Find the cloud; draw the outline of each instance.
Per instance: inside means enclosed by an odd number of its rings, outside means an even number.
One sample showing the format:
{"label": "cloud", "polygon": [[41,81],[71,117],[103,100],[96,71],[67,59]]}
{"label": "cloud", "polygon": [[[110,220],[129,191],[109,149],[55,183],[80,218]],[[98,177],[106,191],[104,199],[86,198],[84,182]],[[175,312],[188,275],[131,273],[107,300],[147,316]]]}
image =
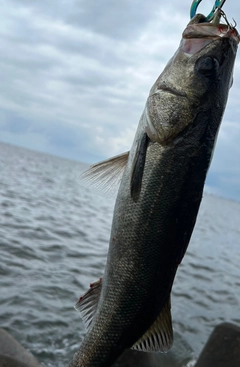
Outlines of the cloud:
{"label": "cloud", "polygon": [[[239,165],[240,149],[239,141],[240,137],[240,127],[239,123],[230,121],[226,119],[223,122],[219,135],[217,145],[212,163],[207,181],[208,185],[214,187],[217,191],[219,195],[228,197],[232,198],[236,198],[240,199],[240,167]],[[229,112],[225,115],[228,116]]]}
{"label": "cloud", "polygon": [[[97,161],[120,153],[129,149],[150,88],[178,46],[182,31],[189,19],[189,1],[173,1],[163,5],[158,0],[142,1],[121,1],[103,0],[99,2],[91,0],[58,0],[34,2],[30,0],[10,0],[1,4],[0,43],[3,52],[0,61],[0,73],[1,87],[4,92],[0,96],[0,140],[73,158],[90,162]],[[215,177],[238,177],[239,173],[237,161],[239,150],[237,143],[240,137],[240,133],[237,127],[240,109],[239,105],[240,65],[237,61],[235,69],[235,79],[224,120],[222,126],[215,155],[210,172]],[[226,4],[225,9],[228,15],[240,13],[240,4]],[[224,184],[225,193],[235,184],[230,180]],[[207,14],[209,6],[207,3],[200,6],[200,10]],[[219,178],[219,183],[223,185],[224,180]]]}

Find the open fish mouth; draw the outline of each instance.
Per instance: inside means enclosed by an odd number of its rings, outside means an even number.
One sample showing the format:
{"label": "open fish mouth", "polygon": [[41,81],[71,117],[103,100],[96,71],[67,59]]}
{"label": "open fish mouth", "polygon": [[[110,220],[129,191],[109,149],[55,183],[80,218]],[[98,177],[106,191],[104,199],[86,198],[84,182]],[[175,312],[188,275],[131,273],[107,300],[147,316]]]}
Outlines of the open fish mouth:
{"label": "open fish mouth", "polygon": [[[197,14],[189,23],[182,35],[182,42],[181,47],[183,52],[187,54],[192,55],[199,51],[212,42],[220,38],[229,38],[233,39],[239,43],[240,39],[239,33],[236,28],[236,23],[233,25],[229,23],[225,14],[221,9],[219,9],[213,19],[211,23],[205,21],[206,18],[201,14]],[[220,22],[222,16],[226,23],[226,24]]]}

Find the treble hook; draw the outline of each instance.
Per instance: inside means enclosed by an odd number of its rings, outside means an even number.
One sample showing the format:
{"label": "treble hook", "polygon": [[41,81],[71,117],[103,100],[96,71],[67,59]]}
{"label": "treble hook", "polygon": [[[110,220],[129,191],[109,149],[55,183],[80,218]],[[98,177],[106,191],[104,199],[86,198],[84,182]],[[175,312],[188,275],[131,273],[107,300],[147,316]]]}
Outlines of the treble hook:
{"label": "treble hook", "polygon": [[[215,0],[215,3],[211,11],[207,17],[206,16],[206,21],[209,22],[214,18],[214,13],[215,15],[216,10],[221,9],[224,4],[226,0]],[[197,9],[202,0],[194,0],[190,9],[190,18],[193,18],[196,14]]]}

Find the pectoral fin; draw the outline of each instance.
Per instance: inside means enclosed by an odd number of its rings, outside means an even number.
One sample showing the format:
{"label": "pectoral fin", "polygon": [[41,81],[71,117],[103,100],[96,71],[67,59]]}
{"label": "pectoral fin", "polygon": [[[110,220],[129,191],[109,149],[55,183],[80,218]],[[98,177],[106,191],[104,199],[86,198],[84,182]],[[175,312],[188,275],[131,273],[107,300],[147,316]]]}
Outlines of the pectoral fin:
{"label": "pectoral fin", "polygon": [[134,344],[132,348],[140,351],[153,352],[158,352],[156,351],[164,352],[168,351],[171,347],[173,342],[173,337],[172,322],[171,313],[170,298],[165,305],[161,312],[155,321],[147,332]]}
{"label": "pectoral fin", "polygon": [[93,165],[86,171],[81,174],[80,179],[80,183],[92,189],[98,193],[111,196],[117,192],[122,176],[124,170],[129,156],[129,151],[122,154],[111,158],[105,161],[100,162]]}
{"label": "pectoral fin", "polygon": [[144,133],[141,138],[141,139],[138,144],[136,151],[135,156],[133,163],[133,167],[131,177],[130,189],[131,191],[131,197],[136,203],[138,199],[141,191],[142,180],[144,169],[145,163],[148,144],[150,140],[147,134],[145,133]]}
{"label": "pectoral fin", "polygon": [[88,331],[92,321],[97,309],[101,291],[102,287],[102,278],[99,279],[99,280],[91,284],[89,289],[83,296],[79,298],[78,302],[75,304],[75,308],[80,314],[82,318],[84,325]]}

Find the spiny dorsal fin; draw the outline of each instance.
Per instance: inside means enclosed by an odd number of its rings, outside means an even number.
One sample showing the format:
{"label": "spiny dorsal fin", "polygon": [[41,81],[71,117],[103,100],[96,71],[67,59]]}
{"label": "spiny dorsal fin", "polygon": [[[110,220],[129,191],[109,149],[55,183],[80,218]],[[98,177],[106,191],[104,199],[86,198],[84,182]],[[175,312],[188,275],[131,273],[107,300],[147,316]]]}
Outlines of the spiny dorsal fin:
{"label": "spiny dorsal fin", "polygon": [[151,352],[156,352],[158,351],[163,352],[167,352],[171,348],[173,341],[173,336],[172,323],[171,314],[170,297],[161,312],[150,328],[133,346],[132,348],[140,351]]}
{"label": "spiny dorsal fin", "polygon": [[116,156],[104,161],[91,165],[89,169],[81,174],[80,179],[80,183],[84,186],[89,187],[98,193],[111,196],[117,192],[122,176],[124,170],[129,156],[129,151],[122,154],[117,156]]}
{"label": "spiny dorsal fin", "polygon": [[144,133],[141,138],[139,142],[137,147],[133,164],[133,167],[131,175],[131,196],[134,202],[137,202],[138,199],[141,191],[141,186],[145,163],[148,144],[150,139],[149,139],[147,134],[145,133]]}
{"label": "spiny dorsal fin", "polygon": [[99,279],[99,280],[95,282],[90,284],[90,287],[88,291],[81,297],[79,299],[75,306],[75,308],[80,314],[83,320],[84,325],[88,330],[90,326],[97,309],[101,291],[102,285],[102,278]]}

